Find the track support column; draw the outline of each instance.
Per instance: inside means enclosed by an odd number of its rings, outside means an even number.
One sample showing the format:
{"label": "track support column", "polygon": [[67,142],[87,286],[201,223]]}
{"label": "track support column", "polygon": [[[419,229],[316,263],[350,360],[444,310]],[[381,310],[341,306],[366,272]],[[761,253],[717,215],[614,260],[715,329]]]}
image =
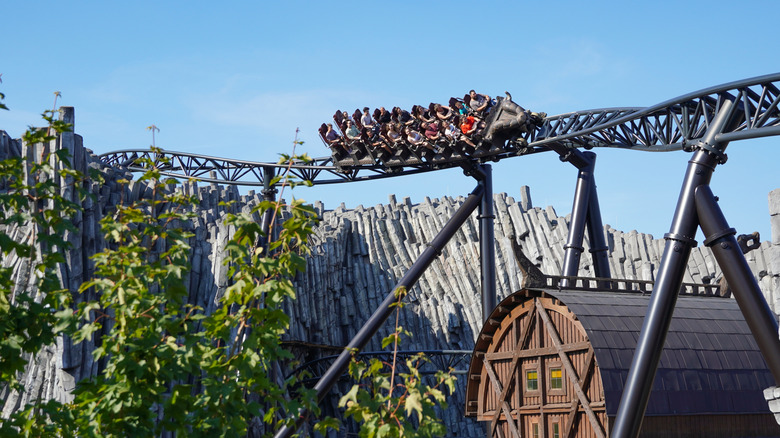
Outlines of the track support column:
{"label": "track support column", "polygon": [[666,244],[646,315],[623,392],[611,436],[618,438],[634,438],[639,434],[656,372],[691,249],[697,243],[694,239],[698,224],[694,193],[697,187],[708,185],[717,164],[723,160],[727,142],[717,143],[714,137],[739,119],[732,116],[734,105],[732,100],[724,99],[722,106],[711,122],[688,165],[669,233],[665,234]]}
{"label": "track support column", "polygon": [[[579,169],[572,210],[572,217],[570,222],[561,275],[565,277],[576,277],[579,268],[582,254],[584,250],[583,242],[586,229],[588,233],[596,277],[607,278],[611,277],[606,244],[603,233],[603,228],[594,175],[595,168],[596,154],[591,152],[581,152],[575,149],[558,151],[561,156],[561,160],[570,162]],[[562,278],[559,283],[560,288],[570,286],[570,279]]]}
{"label": "track support column", "polygon": [[[272,202],[276,200],[276,194],[279,192],[271,182],[275,176],[275,168],[273,167],[267,166],[263,168],[264,172],[263,180],[264,186],[262,193],[264,201]],[[266,236],[270,236],[270,228],[273,217],[274,209],[267,209],[264,213],[262,219],[262,230]]]}
{"label": "track support column", "polygon": [[[590,192],[587,224],[590,247],[594,268],[595,276],[601,278],[611,278],[611,271],[609,263],[608,248],[604,234],[604,229],[600,211],[598,196],[594,176],[591,179],[591,188]],[[600,287],[609,287],[605,284],[600,284]]]}
{"label": "track support column", "polygon": [[[571,277],[576,276],[580,265],[581,255],[584,250],[583,243],[589,208],[589,200],[592,187],[593,173],[595,162],[595,154],[591,152],[582,153],[583,160],[585,164],[579,168],[572,210],[572,214],[568,233],[567,242],[564,247],[565,251],[561,275],[565,277]],[[564,278],[560,280],[559,286],[564,288],[570,285],[569,278]]]}
{"label": "track support column", "polygon": [[495,217],[494,213],[492,179],[492,168],[490,164],[483,164],[479,166],[484,176],[480,179],[479,183],[483,190],[482,201],[479,208],[480,234],[479,232],[480,245],[481,267],[482,307],[483,322],[487,320],[492,311],[497,304],[496,289],[495,243],[494,230],[494,221]]}
{"label": "track support column", "polygon": [[778,336],[778,324],[774,314],[768,305],[751,271],[735,237],[736,230],[729,226],[709,186],[700,186],[694,191],[698,215],[705,238],[704,244],[711,249],[729,284],[742,313],[772,373],[776,383],[780,383],[780,340]]}

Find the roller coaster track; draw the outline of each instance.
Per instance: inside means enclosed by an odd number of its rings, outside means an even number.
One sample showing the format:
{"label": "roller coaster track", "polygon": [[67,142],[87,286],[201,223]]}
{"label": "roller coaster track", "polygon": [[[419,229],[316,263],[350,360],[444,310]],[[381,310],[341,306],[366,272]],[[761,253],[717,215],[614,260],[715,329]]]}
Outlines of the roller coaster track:
{"label": "roller coaster track", "polygon": [[[316,158],[308,162],[296,161],[290,168],[292,176],[319,185],[377,179],[419,173],[460,166],[466,161],[497,161],[507,158],[548,151],[553,147],[569,149],[603,147],[662,152],[692,149],[703,136],[725,99],[734,101],[738,110],[743,113],[742,123],[732,130],[719,134],[717,141],[733,141],[768,136],[780,135],[780,72],[716,86],[688,94],[648,107],[609,108],[573,112],[545,118],[542,125],[508,141],[503,148],[497,148],[479,156],[420,163],[401,167],[387,167],[376,163],[351,166],[337,165],[331,157]],[[124,167],[131,171],[142,172],[152,162],[165,175],[184,179],[191,178],[206,182],[234,185],[263,186],[270,175],[279,176],[288,165],[283,163],[255,162],[180,152],[131,149],[109,152],[99,157],[108,165]],[[520,136],[528,143],[521,147]]]}

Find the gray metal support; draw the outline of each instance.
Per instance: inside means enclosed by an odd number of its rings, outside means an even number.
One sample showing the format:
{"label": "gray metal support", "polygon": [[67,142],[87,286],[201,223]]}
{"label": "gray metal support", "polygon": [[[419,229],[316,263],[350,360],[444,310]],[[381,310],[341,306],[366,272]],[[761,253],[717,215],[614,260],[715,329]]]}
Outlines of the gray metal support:
{"label": "gray metal support", "polygon": [[[266,201],[272,202],[276,200],[276,195],[278,191],[275,187],[275,185],[271,183],[275,175],[275,167],[263,167],[264,173],[264,187],[262,191],[263,200]],[[272,209],[267,209],[263,215],[262,228],[263,232],[267,235],[269,235],[271,222],[274,210]]]}
{"label": "gray metal support", "polygon": [[736,230],[730,228],[709,186],[700,186],[695,190],[695,195],[698,217],[705,236],[704,244],[711,249],[729,285],[751,331],[773,375],[776,384],[780,384],[780,339],[778,339],[778,323],[774,314],[767,303],[735,237]]}
{"label": "gray metal support", "polygon": [[709,184],[714,169],[723,156],[727,143],[715,142],[714,137],[739,119],[732,116],[734,106],[732,100],[724,99],[720,110],[714,117],[688,165],[669,232],[665,236],[666,242],[661,264],[636,349],[622,395],[612,432],[612,437],[623,438],[638,437],[656,372],[691,249],[697,243],[694,239],[698,224],[694,193],[697,187]]}
{"label": "gray metal support", "polygon": [[485,176],[479,182],[484,191],[479,209],[480,231],[479,235],[480,243],[481,269],[482,307],[483,322],[486,321],[497,304],[496,283],[495,249],[494,222],[495,217],[494,213],[492,179],[492,168],[490,164],[481,164],[480,169]]}
{"label": "gray metal support", "polygon": [[[313,388],[319,401],[321,401],[347,369],[351,360],[353,353],[362,350],[368,342],[385,322],[395,309],[393,305],[397,300],[396,291],[400,288],[411,289],[436,257],[440,254],[444,247],[481,203],[482,197],[486,195],[484,185],[480,183],[469,195],[464,202],[422,253],[375,311]],[[290,437],[305,420],[308,416],[308,412],[302,412],[296,418],[296,427],[284,427],[275,434],[275,438]]]}
{"label": "gray metal support", "polygon": [[[611,278],[611,270],[609,265],[608,248],[604,235],[604,229],[600,209],[596,186],[594,177],[592,176],[589,202],[587,226],[591,252],[594,266],[595,276],[599,278]],[[605,288],[606,285],[599,285]]]}
{"label": "gray metal support", "polygon": [[[259,237],[259,241],[257,242],[257,246],[266,249],[268,248],[268,243],[272,240],[273,236],[272,235],[271,224],[273,220],[274,208],[269,208],[265,210],[261,219],[261,228],[263,235]],[[271,182],[275,176],[275,168],[273,167],[267,166],[263,168],[264,174],[263,179],[264,187],[261,192],[263,196],[263,201],[274,202],[276,199],[276,194],[279,192]]]}
{"label": "gray metal support", "polygon": [[[584,250],[583,243],[588,216],[588,212],[590,205],[589,201],[591,190],[594,186],[593,181],[593,172],[595,164],[595,154],[591,152],[586,152],[582,154],[587,164],[579,168],[574,198],[567,242],[564,247],[565,251],[561,275],[565,277],[570,277],[576,276],[579,268],[581,255]],[[567,278],[560,279],[559,287],[568,287],[570,282]]]}

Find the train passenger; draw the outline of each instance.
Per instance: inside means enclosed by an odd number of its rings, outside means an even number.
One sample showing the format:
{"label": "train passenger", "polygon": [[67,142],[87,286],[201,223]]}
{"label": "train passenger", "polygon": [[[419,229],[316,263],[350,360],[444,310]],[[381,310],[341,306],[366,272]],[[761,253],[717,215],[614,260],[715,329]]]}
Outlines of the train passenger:
{"label": "train passenger", "polygon": [[426,141],[424,136],[415,130],[409,127],[405,128],[406,138],[407,142],[411,144],[413,148],[417,148],[419,151],[422,147],[436,153],[439,151],[439,148],[432,145]]}
{"label": "train passenger", "polygon": [[468,111],[468,108],[464,105],[462,101],[455,101],[454,104],[456,112],[457,110],[458,115],[462,116],[467,115]]}
{"label": "train passenger", "polygon": [[393,116],[396,122],[402,124],[400,125],[408,126],[414,123],[414,120],[409,112],[398,107],[393,107]]}
{"label": "train passenger", "polygon": [[469,91],[470,100],[469,105],[472,110],[478,113],[482,113],[488,109],[491,103],[490,96],[482,94],[476,93],[473,89]]}
{"label": "train passenger", "polygon": [[395,123],[390,123],[386,125],[387,127],[386,138],[391,144],[395,144],[401,140],[401,131]]}
{"label": "train passenger", "polygon": [[395,151],[388,142],[388,140],[384,138],[379,130],[376,130],[370,141],[373,148],[379,152],[380,148],[384,155],[383,159],[386,159],[394,155]]}
{"label": "train passenger", "polygon": [[452,144],[456,144],[459,142],[463,142],[473,148],[476,148],[476,145],[466,136],[460,130],[457,125],[457,118],[448,124],[445,128],[445,138]]}
{"label": "train passenger", "polygon": [[341,138],[339,134],[333,129],[333,125],[329,122],[327,125],[327,130],[324,136],[324,137],[326,141],[329,145],[334,145],[339,142]]}
{"label": "train passenger", "polygon": [[345,135],[348,139],[353,141],[359,139],[360,137],[360,131],[351,120],[346,120],[346,126]]}
{"label": "train passenger", "polygon": [[476,132],[478,123],[477,124],[477,120],[474,116],[470,115],[461,118],[461,123],[460,128],[462,133],[466,136],[470,136]]}
{"label": "train passenger", "polygon": [[420,122],[417,124],[425,122],[429,123],[434,121],[429,112],[426,108],[415,104],[412,108],[412,116]]}
{"label": "train passenger", "polygon": [[445,126],[444,136],[451,142],[455,142],[461,137],[461,131],[454,123],[450,122]]}
{"label": "train passenger", "polygon": [[431,141],[435,141],[441,138],[441,135],[439,131],[439,127],[437,123],[433,122],[429,123],[425,122],[421,126],[424,130],[424,134],[427,139]]}
{"label": "train passenger", "polygon": [[363,127],[365,127],[369,129],[373,129],[375,125],[375,122],[371,116],[369,112],[369,108],[368,107],[364,107],[363,109],[363,113],[360,119],[360,121]]}
{"label": "train passenger", "polygon": [[452,116],[452,110],[448,107],[443,106],[437,103],[433,107],[434,113],[437,119],[443,121],[448,121]]}
{"label": "train passenger", "polygon": [[417,146],[421,145],[424,141],[423,136],[418,132],[414,130],[409,127],[404,128],[404,132],[406,135],[406,140],[411,144]]}
{"label": "train passenger", "polygon": [[379,114],[374,116],[379,124],[389,123],[391,120],[391,115],[384,107],[380,107],[379,110]]}

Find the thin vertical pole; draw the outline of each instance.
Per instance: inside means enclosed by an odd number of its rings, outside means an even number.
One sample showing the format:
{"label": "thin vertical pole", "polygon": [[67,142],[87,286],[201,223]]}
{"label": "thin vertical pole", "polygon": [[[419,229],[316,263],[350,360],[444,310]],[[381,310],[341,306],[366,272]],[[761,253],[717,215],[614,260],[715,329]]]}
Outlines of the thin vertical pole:
{"label": "thin vertical pole", "polygon": [[[582,154],[586,160],[587,164],[579,168],[572,210],[572,214],[568,233],[567,242],[564,247],[565,251],[561,275],[564,277],[572,277],[577,275],[580,263],[581,255],[584,250],[583,243],[589,207],[589,198],[592,186],[592,180],[595,161],[595,154],[591,152],[586,152]],[[570,282],[568,278],[564,278],[560,280],[560,287],[568,287]]]}
{"label": "thin vertical pole", "polygon": [[[273,230],[271,230],[275,208],[269,206],[263,213],[261,220],[261,228],[263,235],[258,238],[257,246],[262,247],[265,252],[268,248],[268,242],[272,240],[270,237]],[[276,195],[278,191],[272,181],[275,176],[275,168],[270,166],[263,166],[263,181],[264,187],[261,192],[263,196],[263,201],[274,202],[276,199]]]}
{"label": "thin vertical pole", "polygon": [[759,287],[735,238],[736,230],[730,228],[709,187],[702,186],[696,189],[695,196],[698,216],[705,236],[704,244],[711,249],[729,285],[747,323],[774,377],[776,384],[780,384],[780,340],[778,336],[778,324],[774,314],[768,305]]}
{"label": "thin vertical pole", "polygon": [[[275,176],[275,168],[270,166],[265,166],[263,169],[264,173],[263,180],[264,187],[262,191],[263,200],[272,202],[276,200],[276,195],[278,191],[272,181]],[[271,222],[274,209],[271,208],[265,211],[262,220],[262,229],[265,234],[269,236]]]}
{"label": "thin vertical pole", "polygon": [[482,200],[479,209],[480,231],[481,277],[482,299],[482,308],[483,322],[486,321],[497,303],[496,290],[494,221],[495,217],[494,213],[492,179],[492,168],[490,164],[481,164],[480,169],[485,176],[478,182],[483,188]]}
{"label": "thin vertical pole", "polygon": [[691,249],[697,243],[694,239],[698,224],[694,193],[697,187],[708,184],[721,155],[728,143],[716,143],[714,139],[732,120],[733,101],[724,99],[721,108],[713,120],[688,165],[669,233],[665,235],[666,242],[661,264],[632,362],[623,391],[612,434],[615,438],[629,438],[638,436],[662,351]]}

